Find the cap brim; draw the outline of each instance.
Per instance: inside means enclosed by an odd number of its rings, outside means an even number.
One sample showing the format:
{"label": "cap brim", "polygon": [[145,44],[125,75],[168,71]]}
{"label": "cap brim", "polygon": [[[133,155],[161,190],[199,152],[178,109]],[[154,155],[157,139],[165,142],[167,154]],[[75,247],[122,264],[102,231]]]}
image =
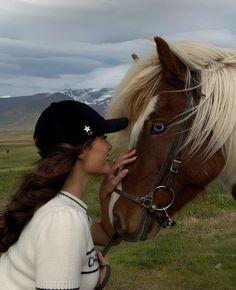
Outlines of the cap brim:
{"label": "cap brim", "polygon": [[122,117],[122,118],[109,119],[105,120],[106,122],[106,128],[103,133],[105,134],[108,133],[112,133],[120,131],[126,128],[127,127],[129,122],[127,118],[126,117]]}

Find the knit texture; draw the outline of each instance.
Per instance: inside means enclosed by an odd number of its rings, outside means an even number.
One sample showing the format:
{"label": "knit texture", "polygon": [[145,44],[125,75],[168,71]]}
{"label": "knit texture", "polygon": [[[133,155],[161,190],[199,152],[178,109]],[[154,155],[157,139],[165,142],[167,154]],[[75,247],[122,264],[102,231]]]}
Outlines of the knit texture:
{"label": "knit texture", "polygon": [[0,261],[0,290],[27,290],[38,289],[68,289],[92,290],[97,283],[99,272],[98,262],[93,243],[90,231],[86,205],[79,199],[67,192],[63,192],[63,195],[58,195],[38,210],[29,223],[24,229],[20,237],[16,243],[10,247],[8,251],[1,256]]}

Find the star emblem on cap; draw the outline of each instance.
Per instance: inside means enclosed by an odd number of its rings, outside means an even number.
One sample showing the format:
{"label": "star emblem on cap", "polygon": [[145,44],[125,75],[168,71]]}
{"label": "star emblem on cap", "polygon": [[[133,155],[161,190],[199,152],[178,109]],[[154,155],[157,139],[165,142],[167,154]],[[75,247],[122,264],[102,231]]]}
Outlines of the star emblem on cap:
{"label": "star emblem on cap", "polygon": [[86,126],[86,124],[83,130],[86,131],[87,135],[91,135],[93,133],[91,129],[90,130],[90,126]]}

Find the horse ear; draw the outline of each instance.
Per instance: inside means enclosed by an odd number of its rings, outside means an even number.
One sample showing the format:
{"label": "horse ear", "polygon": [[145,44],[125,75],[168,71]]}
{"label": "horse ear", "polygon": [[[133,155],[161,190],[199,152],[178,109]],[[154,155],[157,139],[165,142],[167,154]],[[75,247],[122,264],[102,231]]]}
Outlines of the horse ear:
{"label": "horse ear", "polygon": [[157,36],[154,39],[156,43],[156,47],[159,58],[162,64],[166,69],[169,73],[166,77],[171,78],[179,79],[183,81],[185,81],[186,75],[186,67],[182,61],[171,51],[167,43],[161,38]]}
{"label": "horse ear", "polygon": [[137,54],[136,53],[132,53],[134,54],[131,54],[132,59],[136,62],[140,59],[139,58]]}

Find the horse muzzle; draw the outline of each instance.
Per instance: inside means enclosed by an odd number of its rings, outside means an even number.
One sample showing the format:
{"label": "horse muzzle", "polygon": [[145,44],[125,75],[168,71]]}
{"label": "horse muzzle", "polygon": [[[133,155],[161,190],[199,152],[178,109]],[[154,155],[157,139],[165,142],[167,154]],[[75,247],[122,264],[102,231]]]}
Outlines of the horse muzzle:
{"label": "horse muzzle", "polygon": [[130,242],[135,242],[140,240],[143,241],[153,237],[154,236],[158,233],[161,227],[159,223],[154,216],[148,215],[146,215],[145,211],[142,215],[142,219],[139,218],[140,214],[136,218],[134,217],[131,219],[126,220],[124,216],[117,212],[114,212],[113,223],[114,230],[120,235],[123,240]]}

